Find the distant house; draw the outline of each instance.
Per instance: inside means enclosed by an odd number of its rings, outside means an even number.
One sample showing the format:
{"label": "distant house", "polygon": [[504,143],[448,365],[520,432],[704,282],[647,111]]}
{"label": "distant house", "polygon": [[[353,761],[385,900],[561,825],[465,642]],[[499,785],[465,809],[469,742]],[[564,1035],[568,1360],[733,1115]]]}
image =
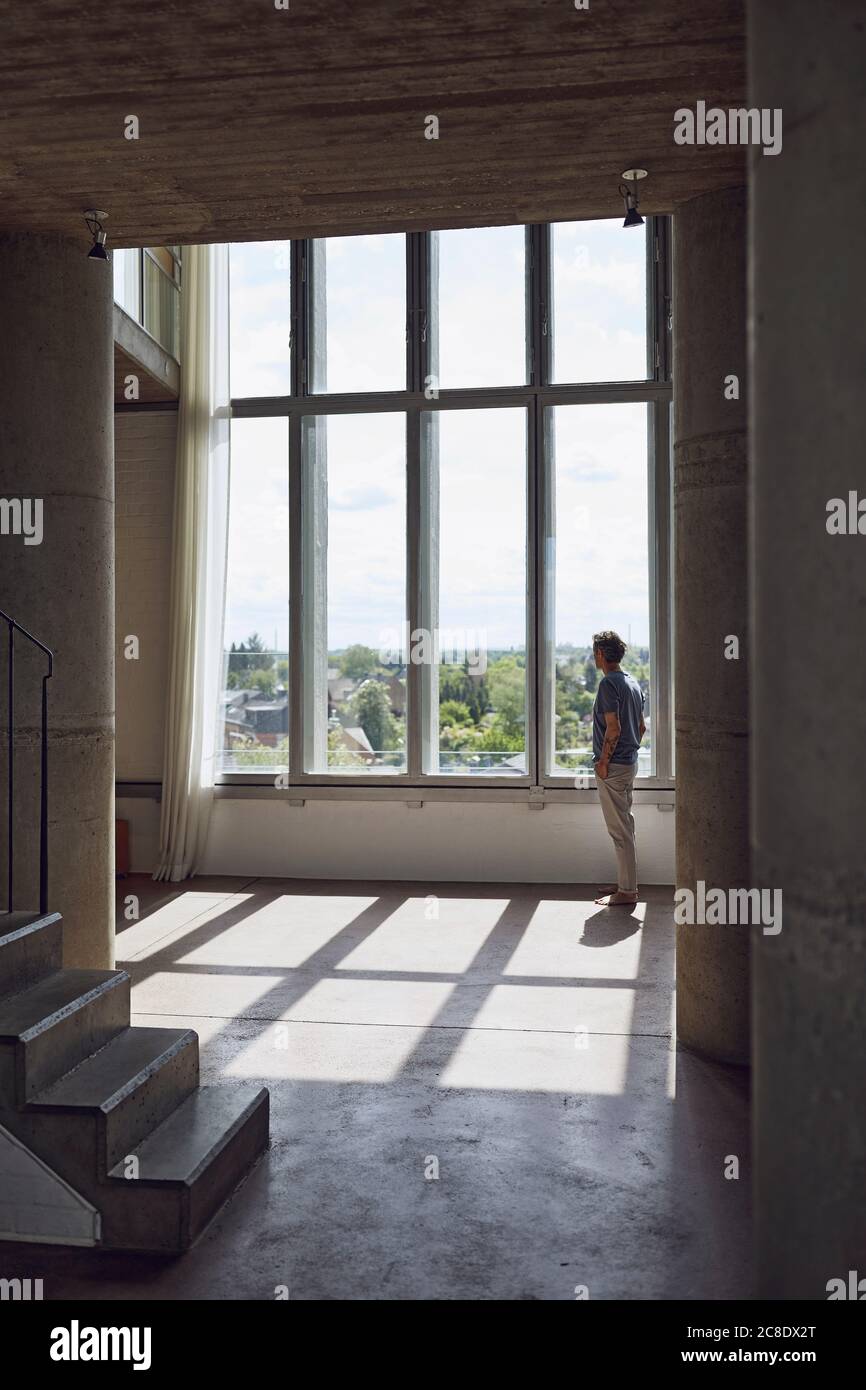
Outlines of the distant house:
{"label": "distant house", "polygon": [[354,691],[357,685],[356,681],[348,677],[336,674],[332,677],[329,670],[327,685],[328,693],[328,707],[329,717],[340,706],[344,704]]}
{"label": "distant house", "polygon": [[405,675],[395,674],[388,679],[385,683],[388,694],[391,710],[394,715],[400,717],[404,715],[406,710],[406,684]]}
{"label": "distant house", "polygon": [[288,735],[288,696],[284,694],[272,700],[255,697],[247,701],[244,710],[248,723],[248,727],[259,743],[272,747],[276,745],[279,739]]}
{"label": "distant house", "polygon": [[358,754],[364,758],[369,764],[375,760],[375,753],[364,730],[359,727],[345,727],[341,728],[341,744],[350,751]]}

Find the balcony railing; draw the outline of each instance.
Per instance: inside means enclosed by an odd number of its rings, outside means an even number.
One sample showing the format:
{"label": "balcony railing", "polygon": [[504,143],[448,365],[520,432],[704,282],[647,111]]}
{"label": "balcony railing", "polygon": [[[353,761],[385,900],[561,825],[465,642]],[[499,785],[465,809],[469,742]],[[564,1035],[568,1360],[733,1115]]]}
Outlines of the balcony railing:
{"label": "balcony railing", "polygon": [[6,613],[0,609],[0,620],[6,623],[8,632],[7,709],[7,889],[8,911],[12,913],[14,903],[15,829],[15,634],[20,634],[47,657],[47,671],[42,675],[40,757],[40,828],[39,851],[39,911],[44,914],[47,910],[48,771],[47,696],[47,683],[53,672],[53,656],[52,651]]}

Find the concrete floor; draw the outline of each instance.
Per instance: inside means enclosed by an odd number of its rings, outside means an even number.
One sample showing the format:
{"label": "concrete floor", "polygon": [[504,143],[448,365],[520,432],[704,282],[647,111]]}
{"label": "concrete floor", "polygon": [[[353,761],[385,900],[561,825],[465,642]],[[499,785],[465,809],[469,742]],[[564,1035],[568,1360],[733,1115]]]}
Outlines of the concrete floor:
{"label": "concrete floor", "polygon": [[[594,1299],[742,1298],[751,1296],[747,1075],[673,1048],[674,932],[670,889],[646,889],[634,913],[596,908],[592,888],[203,879],[172,887],[136,875],[119,885],[118,960],[133,976],[133,1021],[154,1026],[192,1026],[202,1038],[202,1080],[260,1080],[271,1090],[272,1148],[191,1253],[178,1260],[25,1246],[0,1246],[0,1269],[44,1279],[45,1298],[272,1299],[281,1285],[292,1299],[573,1299],[579,1285]],[[126,921],[123,900],[132,893],[140,899],[140,920]],[[739,1181],[723,1176],[728,1154],[740,1157]]]}

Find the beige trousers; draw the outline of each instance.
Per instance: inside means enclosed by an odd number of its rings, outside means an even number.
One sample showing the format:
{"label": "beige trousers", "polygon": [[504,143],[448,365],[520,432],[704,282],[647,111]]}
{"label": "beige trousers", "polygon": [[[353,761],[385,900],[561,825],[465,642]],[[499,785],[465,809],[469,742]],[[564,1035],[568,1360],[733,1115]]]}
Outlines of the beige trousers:
{"label": "beige trousers", "polygon": [[637,764],[609,763],[607,779],[596,778],[599,799],[607,828],[615,847],[618,875],[617,887],[621,893],[637,893],[637,875],[635,837],[635,823],[631,808],[633,788]]}

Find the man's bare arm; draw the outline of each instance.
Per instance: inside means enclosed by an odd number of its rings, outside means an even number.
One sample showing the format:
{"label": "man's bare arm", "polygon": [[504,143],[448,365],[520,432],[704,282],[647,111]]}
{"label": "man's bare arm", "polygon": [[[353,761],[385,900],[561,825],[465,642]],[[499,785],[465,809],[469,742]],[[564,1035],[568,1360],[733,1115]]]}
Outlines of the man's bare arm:
{"label": "man's bare arm", "polygon": [[609,712],[605,714],[606,730],[601,756],[596,764],[596,774],[604,780],[608,774],[609,763],[619,740],[621,728],[616,712]]}

